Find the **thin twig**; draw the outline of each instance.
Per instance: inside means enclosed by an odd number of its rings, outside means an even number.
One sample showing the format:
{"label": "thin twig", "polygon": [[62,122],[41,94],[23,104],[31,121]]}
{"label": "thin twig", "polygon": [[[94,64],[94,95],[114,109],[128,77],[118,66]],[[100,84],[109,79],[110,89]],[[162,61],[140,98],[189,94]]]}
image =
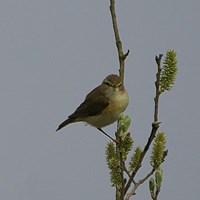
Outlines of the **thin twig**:
{"label": "thin twig", "polygon": [[[134,186],[132,190],[128,193],[127,194],[124,200],[129,200],[131,196],[135,195],[137,188],[151,177],[154,173],[156,169],[154,167],[145,177],[137,182],[134,181]],[[160,191],[160,189],[158,190],[156,190],[155,197],[154,196],[153,200],[157,200],[157,197]],[[168,151],[167,149],[164,153],[163,157],[163,161],[162,161],[163,163],[167,155]]]}
{"label": "thin twig", "polygon": [[148,139],[147,143],[144,149],[141,154],[138,164],[134,171],[131,175],[125,187],[125,195],[128,190],[135,176],[142,164],[142,162],[152,142],[154,138],[158,128],[159,128],[159,124],[154,124],[153,122],[152,126],[152,130],[149,138]]}
{"label": "thin twig", "polygon": [[125,55],[123,52],[122,41],[121,43],[119,32],[117,23],[117,19],[115,11],[115,0],[110,0],[110,9],[112,20],[114,32],[115,38],[118,54],[119,61],[120,67],[120,71],[119,69],[120,76],[122,80],[122,83],[124,83],[124,68],[125,64],[124,62],[129,53],[129,49]]}
{"label": "thin twig", "polygon": [[158,55],[160,56],[156,56],[155,59],[157,66],[156,83],[155,81],[156,91],[156,95],[154,99],[155,104],[154,115],[154,122],[157,122],[158,120],[158,106],[159,102],[160,90],[160,84],[161,68],[161,60],[163,55],[161,54]]}
{"label": "thin twig", "polygon": [[158,195],[160,192],[160,188],[157,188],[155,195],[155,196],[154,200],[157,200],[158,196]]}
{"label": "thin twig", "polygon": [[161,70],[160,63],[161,65],[162,54],[159,54],[161,55],[155,57],[155,58],[157,65],[157,71],[158,69],[156,76],[156,83],[155,81],[156,89],[156,94],[154,100],[154,121],[152,124],[152,128],[150,136],[148,139],[147,143],[141,154],[138,164],[134,171],[132,173],[125,187],[124,195],[125,195],[130,187],[133,180],[135,176],[140,168],[142,164],[142,162],[152,142],[155,137],[157,131],[161,122],[158,122],[158,107],[160,92],[160,76]]}
{"label": "thin twig", "polygon": [[129,200],[131,196],[135,195],[135,193],[138,187],[147,180],[148,180],[149,177],[152,176],[155,171],[155,169],[151,169],[153,170],[142,179],[140,180],[136,183],[134,185],[133,189],[128,193],[127,194],[125,198],[125,200]]}

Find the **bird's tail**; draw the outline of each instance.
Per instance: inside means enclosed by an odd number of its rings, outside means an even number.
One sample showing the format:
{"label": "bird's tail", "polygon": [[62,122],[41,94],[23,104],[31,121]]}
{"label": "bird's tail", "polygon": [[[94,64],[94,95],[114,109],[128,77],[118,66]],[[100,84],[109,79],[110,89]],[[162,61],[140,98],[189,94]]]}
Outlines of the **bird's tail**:
{"label": "bird's tail", "polygon": [[61,129],[71,123],[75,122],[73,118],[68,118],[68,119],[61,123],[57,129],[55,130],[57,131]]}

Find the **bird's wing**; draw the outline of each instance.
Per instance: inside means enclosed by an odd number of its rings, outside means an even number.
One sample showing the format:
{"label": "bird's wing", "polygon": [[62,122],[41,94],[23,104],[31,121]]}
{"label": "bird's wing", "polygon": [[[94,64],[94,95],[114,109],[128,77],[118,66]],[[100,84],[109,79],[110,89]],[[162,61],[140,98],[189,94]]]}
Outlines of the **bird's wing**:
{"label": "bird's wing", "polygon": [[69,120],[71,118],[77,119],[75,118],[83,118],[87,117],[101,114],[104,109],[109,106],[109,100],[102,94],[100,86],[96,88],[87,95],[83,103],[77,108],[73,114],[69,116]]}

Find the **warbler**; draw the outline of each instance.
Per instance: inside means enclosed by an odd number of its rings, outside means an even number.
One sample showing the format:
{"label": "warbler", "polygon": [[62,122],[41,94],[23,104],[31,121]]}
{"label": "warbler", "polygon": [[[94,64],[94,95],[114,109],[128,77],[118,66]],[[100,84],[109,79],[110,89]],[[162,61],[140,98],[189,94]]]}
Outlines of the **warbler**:
{"label": "warbler", "polygon": [[96,128],[102,132],[111,139],[111,137],[104,132],[102,128],[111,124],[118,120],[120,114],[127,108],[129,101],[128,94],[122,82],[121,78],[117,75],[111,74],[104,79],[102,83],[88,94],[82,104],[76,109],[74,113],[69,116],[65,121],[60,124],[56,131],[61,129],[69,124],[77,122],[85,122]]}

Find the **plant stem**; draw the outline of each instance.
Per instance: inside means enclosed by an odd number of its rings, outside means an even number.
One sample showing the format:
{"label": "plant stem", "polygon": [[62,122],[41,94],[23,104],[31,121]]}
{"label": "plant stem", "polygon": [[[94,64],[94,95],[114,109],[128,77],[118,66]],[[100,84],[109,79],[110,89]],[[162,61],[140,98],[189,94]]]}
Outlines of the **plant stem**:
{"label": "plant stem", "polygon": [[142,152],[137,166],[135,170],[132,173],[125,187],[124,195],[126,194],[131,185],[132,181],[133,181],[135,176],[142,165],[142,162],[151,144],[155,137],[157,131],[159,127],[160,122],[158,120],[158,107],[160,92],[160,81],[161,69],[160,64],[161,66],[161,60],[163,55],[162,54],[158,54],[160,55],[155,57],[155,58],[157,66],[157,71],[155,84],[156,88],[156,93],[154,99],[154,121],[152,124],[152,128],[151,133],[145,146],[145,147]]}

